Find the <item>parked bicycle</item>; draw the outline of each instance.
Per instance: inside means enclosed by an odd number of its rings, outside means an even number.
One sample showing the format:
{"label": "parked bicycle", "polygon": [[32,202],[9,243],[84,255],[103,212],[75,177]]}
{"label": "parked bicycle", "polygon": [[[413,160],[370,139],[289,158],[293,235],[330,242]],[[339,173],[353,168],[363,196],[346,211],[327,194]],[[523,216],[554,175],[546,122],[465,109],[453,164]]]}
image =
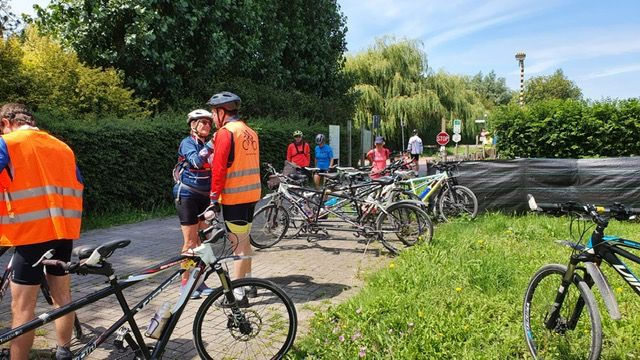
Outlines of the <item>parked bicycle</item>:
{"label": "parked bicycle", "polygon": [[[248,278],[231,281],[224,264],[247,257],[241,256],[216,257],[213,249],[214,241],[224,240],[226,236],[212,226],[200,235],[207,240],[201,246],[121,279],[115,275],[111,264],[107,261],[116,250],[128,246],[131,240],[118,240],[99,245],[86,245],[75,248],[72,253],[80,260],[67,263],[48,259],[54,254],[50,251],[38,261],[45,265],[62,267],[67,273],[85,275],[90,274],[103,275],[108,278],[108,286],[48,313],[42,314],[26,324],[0,333],[0,345],[5,343],[25,332],[33,330],[62,316],[114,294],[124,314],[102,333],[75,353],[74,359],[84,359],[112,335],[117,334],[113,344],[120,350],[127,350],[139,359],[158,359],[162,357],[173,331],[190,299],[190,295],[211,274],[215,272],[220,280],[221,286],[205,299],[200,306],[193,320],[193,340],[198,353],[202,359],[280,359],[292,346],[297,330],[297,314],[292,300],[272,282],[254,278]],[[147,345],[134,316],[165,290],[187,270],[191,272],[185,290],[173,306],[165,303],[144,334],[158,341],[152,346]],[[170,270],[174,272],[135,306],[129,307],[122,291],[133,285]],[[257,287],[257,297],[249,299],[236,299],[233,290],[237,287]]]}
{"label": "parked bicycle", "polygon": [[478,200],[474,193],[468,188],[458,184],[456,176],[451,174],[456,171],[460,163],[437,163],[432,166],[440,172],[434,175],[409,179],[404,182],[410,190],[403,193],[398,193],[398,198],[405,198],[416,199],[424,202],[432,213],[443,221],[447,221],[455,217],[465,216],[472,220],[477,216],[478,210]]}
{"label": "parked bicycle", "polygon": [[[626,249],[640,250],[640,242],[604,234],[611,218],[626,220],[640,214],[640,209],[628,208],[618,203],[610,207],[602,207],[589,204],[580,205],[574,202],[551,204],[536,203],[534,197],[529,194],[529,205],[532,210],[561,215],[566,214],[572,216],[569,228],[574,241],[558,241],[572,249],[568,265],[550,264],[542,266],[532,277],[525,292],[523,310],[523,327],[526,342],[533,357],[537,359],[599,359],[602,348],[602,327],[600,313],[592,289],[594,285],[598,289],[610,317],[615,320],[621,319],[621,315],[615,295],[600,268],[603,262],[612,267],[633,290],[636,294],[640,295],[640,281],[620,257],[640,264],[640,258]],[[585,237],[592,226],[591,222],[596,225],[589,238]],[[575,218],[587,218],[589,222],[575,222]]]}
{"label": "parked bicycle", "polygon": [[[347,231],[363,237],[369,242],[375,239],[379,240],[389,251],[395,254],[420,241],[427,242],[432,238],[433,226],[429,217],[420,207],[421,203],[411,200],[388,203],[384,195],[384,189],[398,180],[391,178],[382,178],[372,181],[363,182],[350,180],[348,184],[336,187],[341,174],[325,174],[325,186],[321,189],[306,188],[286,179],[283,175],[279,174],[269,165],[265,164],[274,173],[282,178],[277,191],[266,196],[268,203],[256,211],[251,232],[251,243],[258,248],[268,248],[280,241],[287,233],[291,219],[295,219],[295,232],[290,236],[313,236],[319,233],[328,234],[328,231]],[[343,174],[349,178],[354,179],[363,177],[361,172]]]}

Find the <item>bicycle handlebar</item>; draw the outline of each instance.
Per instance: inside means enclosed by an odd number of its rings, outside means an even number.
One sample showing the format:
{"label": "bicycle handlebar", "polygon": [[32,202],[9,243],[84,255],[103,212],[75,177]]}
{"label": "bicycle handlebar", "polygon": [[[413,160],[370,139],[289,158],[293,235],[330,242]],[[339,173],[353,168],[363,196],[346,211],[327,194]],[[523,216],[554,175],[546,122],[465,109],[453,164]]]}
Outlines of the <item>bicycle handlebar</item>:
{"label": "bicycle handlebar", "polygon": [[618,220],[628,220],[635,216],[640,215],[640,208],[631,208],[619,203],[615,203],[608,207],[591,204],[581,204],[572,201],[561,203],[537,203],[532,195],[528,194],[529,207],[534,211],[544,212],[554,214],[580,213],[588,215],[595,219],[602,215],[609,217],[613,217]]}

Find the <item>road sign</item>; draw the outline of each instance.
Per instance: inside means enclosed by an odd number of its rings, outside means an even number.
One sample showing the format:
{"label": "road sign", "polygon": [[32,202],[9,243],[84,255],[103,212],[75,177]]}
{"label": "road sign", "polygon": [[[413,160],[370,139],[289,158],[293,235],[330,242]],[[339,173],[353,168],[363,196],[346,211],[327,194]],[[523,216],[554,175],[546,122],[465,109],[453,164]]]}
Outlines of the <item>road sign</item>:
{"label": "road sign", "polygon": [[449,135],[447,132],[441,131],[436,137],[436,142],[440,145],[444,146],[445,145],[449,142]]}
{"label": "road sign", "polygon": [[373,129],[377,129],[380,128],[380,124],[381,116],[379,115],[373,115],[373,122],[372,127]]}
{"label": "road sign", "polygon": [[461,135],[458,133],[456,133],[452,136],[452,140],[456,143],[458,143],[461,139]]}
{"label": "road sign", "polygon": [[453,130],[454,134],[459,134],[461,131],[462,121],[459,119],[454,119],[453,122]]}

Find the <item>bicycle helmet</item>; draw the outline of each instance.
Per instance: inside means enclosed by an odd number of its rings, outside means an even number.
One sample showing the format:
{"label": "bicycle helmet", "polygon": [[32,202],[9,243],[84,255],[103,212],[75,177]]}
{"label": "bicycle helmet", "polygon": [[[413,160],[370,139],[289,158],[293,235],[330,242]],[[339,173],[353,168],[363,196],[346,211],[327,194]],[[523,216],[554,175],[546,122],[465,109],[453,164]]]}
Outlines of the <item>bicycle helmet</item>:
{"label": "bicycle helmet", "polygon": [[223,108],[228,111],[238,110],[240,106],[241,102],[241,98],[237,95],[227,91],[215,94],[208,100],[207,104],[214,108]]}
{"label": "bicycle helmet", "polygon": [[193,121],[195,121],[202,118],[206,118],[210,120],[214,119],[213,118],[212,114],[208,111],[202,109],[198,109],[190,112],[187,117],[187,124],[189,124]]}
{"label": "bicycle helmet", "polygon": [[303,134],[302,131],[298,130],[297,130],[293,132],[293,137],[301,136],[302,138]]}
{"label": "bicycle helmet", "polygon": [[317,136],[316,134],[315,140],[316,144],[324,143],[325,142],[325,138],[324,134],[318,134]]}

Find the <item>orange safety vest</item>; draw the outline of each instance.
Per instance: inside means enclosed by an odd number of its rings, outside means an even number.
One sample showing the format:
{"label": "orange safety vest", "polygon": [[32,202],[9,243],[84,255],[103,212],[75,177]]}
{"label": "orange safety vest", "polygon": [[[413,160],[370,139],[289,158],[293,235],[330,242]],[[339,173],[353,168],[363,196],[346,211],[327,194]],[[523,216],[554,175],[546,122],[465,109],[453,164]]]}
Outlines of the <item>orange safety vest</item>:
{"label": "orange safety vest", "polygon": [[233,121],[222,126],[232,134],[234,156],[232,164],[227,170],[226,179],[219,202],[224,205],[231,205],[257,202],[261,197],[261,188],[259,160],[259,146],[258,137],[256,133],[242,121]]}
{"label": "orange safety vest", "polygon": [[0,175],[0,183],[3,187],[0,196],[0,242],[14,246],[35,244],[57,239],[79,239],[82,211],[82,203],[83,185],[77,178],[75,157],[72,150],[65,143],[42,131],[29,129],[16,131],[3,135],[9,154],[12,180],[5,175]]}

